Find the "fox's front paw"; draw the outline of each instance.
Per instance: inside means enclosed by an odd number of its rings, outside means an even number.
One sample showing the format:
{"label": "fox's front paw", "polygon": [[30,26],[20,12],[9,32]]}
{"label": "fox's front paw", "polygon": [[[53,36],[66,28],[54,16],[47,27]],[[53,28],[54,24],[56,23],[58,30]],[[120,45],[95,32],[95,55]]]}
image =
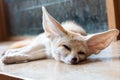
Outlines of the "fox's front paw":
{"label": "fox's front paw", "polygon": [[29,61],[29,56],[24,54],[16,54],[7,56],[6,55],[1,58],[1,61],[5,64],[11,64],[18,63],[25,62]]}
{"label": "fox's front paw", "polygon": [[5,64],[10,64],[15,63],[14,58],[14,57],[13,57],[6,56],[2,57],[1,61]]}

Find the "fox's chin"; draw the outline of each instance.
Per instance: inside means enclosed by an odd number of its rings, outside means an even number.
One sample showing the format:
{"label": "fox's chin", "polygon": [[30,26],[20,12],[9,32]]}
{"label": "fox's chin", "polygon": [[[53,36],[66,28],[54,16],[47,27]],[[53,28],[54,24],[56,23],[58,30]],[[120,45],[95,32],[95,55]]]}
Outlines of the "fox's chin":
{"label": "fox's chin", "polygon": [[64,61],[66,62],[62,61],[65,63],[71,65],[73,63],[68,62]]}
{"label": "fox's chin", "polygon": [[73,64],[71,62],[64,59],[61,60],[61,61],[69,65]]}
{"label": "fox's chin", "polygon": [[78,64],[78,62],[74,63],[72,63],[68,61],[69,62],[63,62],[70,65],[74,65]]}

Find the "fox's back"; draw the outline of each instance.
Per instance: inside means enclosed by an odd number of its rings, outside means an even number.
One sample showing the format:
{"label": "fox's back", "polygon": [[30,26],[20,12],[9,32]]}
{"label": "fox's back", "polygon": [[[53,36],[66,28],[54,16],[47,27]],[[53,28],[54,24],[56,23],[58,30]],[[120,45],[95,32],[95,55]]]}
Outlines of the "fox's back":
{"label": "fox's back", "polygon": [[71,21],[65,21],[67,22],[63,22],[62,25],[63,26],[65,30],[70,31],[77,33],[79,33],[84,36],[88,35],[87,34],[85,30],[79,25],[78,26],[75,22]]}

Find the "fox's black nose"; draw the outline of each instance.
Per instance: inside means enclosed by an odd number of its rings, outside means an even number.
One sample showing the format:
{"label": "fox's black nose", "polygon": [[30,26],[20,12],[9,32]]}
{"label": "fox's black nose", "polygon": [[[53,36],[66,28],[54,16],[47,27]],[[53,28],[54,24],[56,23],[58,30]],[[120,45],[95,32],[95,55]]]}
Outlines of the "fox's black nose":
{"label": "fox's black nose", "polygon": [[75,57],[71,59],[71,63],[73,64],[77,64],[77,58]]}

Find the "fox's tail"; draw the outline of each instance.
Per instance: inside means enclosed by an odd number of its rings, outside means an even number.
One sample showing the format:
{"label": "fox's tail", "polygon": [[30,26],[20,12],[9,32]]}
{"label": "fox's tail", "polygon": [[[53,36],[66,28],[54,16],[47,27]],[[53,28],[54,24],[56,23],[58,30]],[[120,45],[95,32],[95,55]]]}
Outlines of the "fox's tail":
{"label": "fox's tail", "polygon": [[14,49],[21,48],[28,45],[31,41],[32,40],[21,40],[23,41],[19,41],[14,43],[10,46],[9,45],[8,49]]}

